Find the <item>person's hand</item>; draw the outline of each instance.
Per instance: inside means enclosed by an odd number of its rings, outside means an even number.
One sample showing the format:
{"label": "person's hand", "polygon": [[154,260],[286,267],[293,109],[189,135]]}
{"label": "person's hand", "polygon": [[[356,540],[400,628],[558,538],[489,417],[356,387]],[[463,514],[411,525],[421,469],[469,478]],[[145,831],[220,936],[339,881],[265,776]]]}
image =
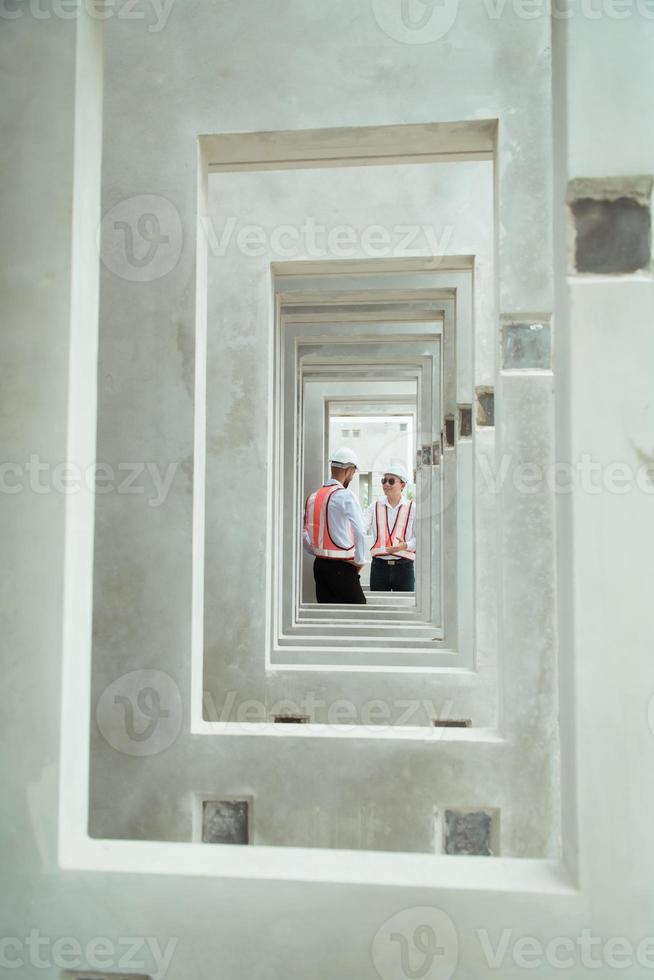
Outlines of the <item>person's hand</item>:
{"label": "person's hand", "polygon": [[358,574],[360,574],[364,566],[363,564],[359,564],[355,563],[355,567],[357,571]]}
{"label": "person's hand", "polygon": [[395,554],[402,550],[406,550],[406,541],[400,541],[394,546],[389,547],[387,550],[389,554]]}

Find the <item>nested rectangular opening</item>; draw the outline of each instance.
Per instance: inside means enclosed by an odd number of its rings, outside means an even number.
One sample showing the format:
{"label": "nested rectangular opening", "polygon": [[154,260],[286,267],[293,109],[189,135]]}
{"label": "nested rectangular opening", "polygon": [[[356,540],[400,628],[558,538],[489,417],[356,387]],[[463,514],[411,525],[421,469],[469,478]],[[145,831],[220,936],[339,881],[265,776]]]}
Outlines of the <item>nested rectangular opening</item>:
{"label": "nested rectangular opening", "polygon": [[[421,165],[209,174],[207,214],[202,218],[208,269],[206,445],[201,504],[203,551],[198,553],[196,614],[203,612],[202,628],[196,623],[196,643],[203,637],[204,678],[210,677],[217,700],[237,663],[244,663],[244,675],[259,687],[257,650],[266,645],[261,669],[465,670],[474,668],[473,439],[451,452],[441,453],[444,418],[455,418],[458,404],[473,403],[474,292],[477,306],[484,311],[492,280],[492,166],[489,162],[432,163]],[[390,559],[383,566],[390,592],[372,577],[372,542],[368,532],[361,584],[367,601],[358,609],[351,604],[317,602],[311,561],[303,552],[301,525],[307,495],[327,478],[330,412],[346,411],[352,419],[403,413],[414,421],[410,448],[390,449],[387,458],[367,461],[352,486],[364,511],[380,496],[382,469],[400,460],[408,475],[403,499],[412,501],[416,546],[411,558]],[[232,529],[220,518],[232,504],[226,475],[237,485],[242,512],[252,515],[248,531]],[[343,425],[345,445],[362,439],[361,427]],[[224,549],[247,560],[225,571]],[[391,571],[390,561],[412,561],[411,575],[405,568]],[[268,376],[256,354],[268,350]],[[475,200],[475,208],[461,211],[456,202]],[[460,250],[451,255],[453,232]]]}
{"label": "nested rectangular opening", "polygon": [[[364,518],[366,555],[370,555],[377,542],[376,508],[385,505],[387,498],[393,505],[396,498],[415,505],[405,516],[399,503],[393,509],[393,519],[405,528],[402,540],[409,538],[410,547],[415,547],[415,507],[417,474],[415,468],[416,410],[415,385],[408,383],[404,402],[399,395],[381,394],[373,401],[359,394],[357,384],[352,385],[351,393],[341,398],[330,398],[327,402],[328,448],[326,459],[332,459],[342,446],[351,445],[356,453],[359,464],[349,487],[361,507]],[[391,583],[371,574],[371,562],[367,561],[360,573],[360,581],[368,606],[390,606],[395,601],[415,605],[415,572],[411,565],[407,565],[402,589],[385,589]],[[305,592],[305,602],[313,602],[315,590],[313,582]],[[390,536],[394,535],[395,523],[387,525]],[[394,470],[402,470],[401,476],[394,476]],[[305,568],[309,556],[304,557]]]}
{"label": "nested rectangular opening", "polygon": [[[385,699],[391,710],[387,724],[398,726],[385,748],[378,739],[356,745],[357,767],[348,764],[355,753],[345,740],[311,739],[310,725],[279,724],[268,727],[289,730],[287,737],[243,738],[198,738],[199,729],[184,730],[177,741],[147,764],[158,765],[158,780],[141,780],[143,795],[136,784],[133,813],[124,818],[104,789],[130,777],[137,784],[144,769],[131,758],[111,757],[107,764],[116,775],[114,781],[94,779],[96,812],[101,830],[124,836],[148,835],[162,839],[186,840],[188,812],[177,802],[188,789],[204,789],[220,803],[237,801],[242,790],[251,790],[257,801],[259,844],[270,845],[260,860],[270,869],[275,845],[283,844],[384,851],[428,851],[432,848],[433,802],[499,804],[488,781],[476,800],[471,789],[483,780],[485,773],[503,768],[508,780],[511,763],[506,746],[480,738],[435,740],[431,751],[407,740],[400,746],[404,725],[423,724],[433,735],[431,704],[420,722],[400,702],[410,693],[406,674],[392,673],[347,674],[347,692],[357,709],[374,698]],[[202,486],[202,513],[194,543],[194,557],[200,556],[195,581],[205,589],[193,612],[203,620],[199,634],[206,658],[197,675],[202,680],[197,690],[212,695],[221,710],[220,694],[235,693],[236,703],[250,696],[267,707],[284,685],[301,699],[307,653],[300,649],[303,667],[299,678],[282,676],[279,669],[265,672],[264,620],[267,627],[272,621],[270,595],[272,575],[268,575],[268,556],[275,562],[280,542],[271,539],[281,526],[267,509],[282,499],[277,482],[281,473],[267,442],[267,409],[277,407],[269,393],[268,356],[273,357],[275,313],[267,304],[271,290],[271,262],[281,258],[269,252],[254,257],[243,239],[242,250],[210,295],[207,323],[209,346],[206,367],[209,394],[196,390],[199,429],[206,438],[206,470],[202,444],[194,463],[195,486]],[[459,643],[448,652],[436,643],[421,663],[445,666],[445,656],[459,665],[474,666],[471,637],[474,614],[472,564],[472,496],[457,491],[471,478],[472,443],[441,458],[437,425],[425,432],[416,421],[416,470],[456,464],[456,524],[451,541],[444,545],[444,562],[456,550],[455,619],[449,615],[446,594],[442,620],[447,636],[450,624],[457,621]],[[452,258],[427,285],[442,290],[441,354],[447,345],[449,315],[455,330],[455,371],[443,370],[441,381],[442,401],[450,413],[457,404],[473,404],[472,344],[471,315],[471,261]],[[420,672],[410,678],[419,691],[420,705],[433,699],[437,706],[445,699],[444,683],[450,685],[457,717],[474,717],[476,725],[491,727],[495,720],[492,683],[495,651],[487,615],[482,639],[483,655],[477,675],[471,669],[458,689],[455,678]],[[154,829],[143,824],[142,816],[154,783],[165,793],[170,784],[170,806]],[[404,285],[413,299],[425,281],[423,273],[436,267],[432,257],[440,250],[422,246],[421,267],[415,263]],[[411,221],[433,201],[434,185],[423,186],[413,202],[403,195],[394,216],[406,219],[413,207]],[[328,660],[330,671],[326,685],[318,674],[313,690],[328,703],[337,701],[336,671]],[[440,255],[456,249],[461,256],[477,254],[474,234],[457,232],[455,243],[441,247]],[[381,259],[367,287],[357,282],[357,288],[379,289],[382,274],[402,268],[402,261]],[[334,275],[334,256],[322,257],[325,264],[316,278],[320,303],[326,276]],[[416,406],[423,393],[419,386],[428,371],[423,359],[411,364],[416,390]],[[389,649],[393,667],[410,663],[414,649]],[[314,817],[317,810],[339,828],[338,837],[331,837]],[[521,838],[510,827],[504,854],[519,852]],[[283,875],[289,867],[294,875],[295,855],[281,858],[273,869]],[[111,745],[94,747],[96,770],[111,754]],[[284,768],[285,778],[281,792],[269,778],[276,766]],[[295,289],[291,274],[273,268],[273,286],[278,273],[291,294]],[[352,643],[338,651],[343,666],[352,667]],[[100,648],[100,667],[115,668],[115,650],[105,659]],[[276,201],[281,182],[276,174],[268,201]],[[319,196],[302,199],[303,215],[310,214],[311,201],[325,199]],[[405,322],[397,308],[386,321],[394,325]],[[485,598],[486,611],[493,606],[492,580]],[[228,508],[236,509],[236,519],[226,522],[222,519]],[[474,215],[475,228],[485,225],[481,210]],[[393,780],[393,802],[387,794],[389,770]],[[248,848],[239,848],[238,862],[248,860]],[[362,247],[352,261],[369,261]],[[239,201],[228,204],[243,218]],[[440,213],[433,207],[430,220],[436,223]],[[302,271],[302,287],[310,276],[307,268]],[[416,610],[422,600],[420,588],[415,596]],[[233,275],[239,263],[248,273]],[[428,322],[433,335],[439,317]],[[367,859],[365,871],[355,871],[365,878],[371,863]],[[229,771],[229,791],[225,791],[225,772]],[[304,765],[297,765],[300,752],[305,753]],[[533,811],[534,800],[530,794],[526,805]],[[369,311],[381,323],[380,310]],[[106,682],[98,669],[97,685]],[[393,380],[390,375],[380,379],[383,385]],[[198,360],[204,357],[198,340]],[[229,847],[223,860],[231,862]],[[364,275],[361,266],[351,274]],[[358,838],[351,828],[362,828]],[[167,777],[174,772],[174,787]],[[362,787],[361,772],[368,777]],[[448,384],[455,390],[444,394]],[[310,780],[317,771],[321,779]]]}
{"label": "nested rectangular opening", "polygon": [[[398,667],[437,666],[440,658],[461,654],[457,626],[463,605],[473,600],[471,537],[462,532],[472,517],[472,487],[465,460],[440,452],[441,433],[457,411],[457,387],[471,390],[472,362],[457,363],[457,349],[465,359],[472,348],[471,279],[468,273],[420,271],[381,261],[372,275],[364,264],[350,263],[350,271],[341,275],[327,263],[307,276],[276,263],[273,288],[275,296],[275,371],[272,392],[275,413],[271,664],[394,664]],[[326,488],[332,475],[330,459],[345,442],[357,456],[357,470],[347,488],[360,509],[366,544],[359,568],[363,602],[327,597],[317,581],[316,550],[312,548],[307,530],[308,504],[319,487]],[[390,539],[386,543],[399,550],[397,555],[380,547],[379,528],[386,521]],[[400,537],[390,540],[401,513],[409,544]]]}

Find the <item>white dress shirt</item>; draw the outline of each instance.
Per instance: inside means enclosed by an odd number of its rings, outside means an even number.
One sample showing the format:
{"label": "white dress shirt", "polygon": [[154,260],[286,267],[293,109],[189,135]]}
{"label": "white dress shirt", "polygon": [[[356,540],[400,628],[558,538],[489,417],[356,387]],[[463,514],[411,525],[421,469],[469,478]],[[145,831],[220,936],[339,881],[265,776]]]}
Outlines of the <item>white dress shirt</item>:
{"label": "white dress shirt", "polygon": [[[344,489],[343,492],[336,492],[330,498],[327,512],[329,533],[333,541],[341,547],[350,548],[350,540],[348,527],[352,528],[354,536],[355,553],[354,562],[359,565],[364,565],[366,551],[363,513],[359,501],[349,489]],[[303,526],[303,548],[309,554],[314,554],[310,535]],[[344,485],[332,477],[323,486]]]}
{"label": "white dress shirt", "polygon": [[[410,514],[405,536],[406,550],[416,551],[415,522],[416,505],[414,500]],[[387,510],[386,516],[388,529],[390,534],[398,517],[399,507],[404,503],[409,503],[402,494],[398,504],[392,508],[386,497],[377,501],[386,506]],[[377,537],[376,514],[376,501],[367,507],[364,516],[364,525],[367,533],[373,534],[373,546]],[[382,554],[375,557],[385,560],[397,559],[397,554]]]}

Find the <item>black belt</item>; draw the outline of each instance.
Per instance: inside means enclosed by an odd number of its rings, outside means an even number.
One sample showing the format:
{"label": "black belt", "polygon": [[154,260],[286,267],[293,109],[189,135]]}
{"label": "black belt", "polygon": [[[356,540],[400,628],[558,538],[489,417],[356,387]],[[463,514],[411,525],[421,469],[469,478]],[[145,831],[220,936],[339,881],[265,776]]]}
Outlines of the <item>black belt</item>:
{"label": "black belt", "polygon": [[398,559],[385,559],[378,556],[374,556],[372,562],[377,561],[387,565],[393,566],[399,564],[413,564],[413,561],[410,559],[402,557]]}

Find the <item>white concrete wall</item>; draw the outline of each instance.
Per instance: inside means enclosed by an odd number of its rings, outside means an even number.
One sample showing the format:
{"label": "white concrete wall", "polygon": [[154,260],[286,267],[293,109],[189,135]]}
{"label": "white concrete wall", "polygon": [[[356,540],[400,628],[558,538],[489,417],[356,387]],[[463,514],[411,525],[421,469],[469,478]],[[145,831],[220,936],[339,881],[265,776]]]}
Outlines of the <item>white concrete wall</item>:
{"label": "white concrete wall", "polygon": [[[654,14],[647,6],[626,16],[576,17],[555,24],[557,93],[567,93],[557,104],[555,212],[557,216],[557,383],[559,387],[557,422],[559,458],[578,468],[584,454],[600,465],[592,482],[603,487],[600,494],[585,491],[577,477],[574,493],[558,496],[563,780],[563,839],[569,862],[578,863],[596,932],[639,939],[652,934],[654,903],[650,886],[654,870],[648,819],[650,775],[654,759],[650,632],[648,607],[654,564],[650,544],[654,522],[652,505],[654,486],[636,487],[638,469],[651,466],[654,444],[650,375],[654,352],[654,285],[651,276],[566,277],[565,200],[566,181],[581,177],[623,177],[654,173],[654,141],[641,125],[654,114]],[[611,466],[625,464],[632,479],[626,493],[613,490]],[[625,976],[647,976],[652,964],[623,971]],[[601,66],[591,90],[587,86],[589,65]],[[628,812],[628,828],[623,835],[614,831]],[[577,709],[573,725],[572,703]]]}
{"label": "white concrete wall", "polygon": [[[143,195],[160,195],[172,203],[182,223],[166,225],[174,266],[158,279],[114,265],[117,237],[105,223],[100,338],[98,456],[117,469],[125,459],[179,467],[163,506],[151,507],[151,495],[106,494],[97,499],[93,703],[114,680],[134,668],[156,668],[172,676],[187,706],[190,626],[195,203],[196,138],[200,133],[488,118],[500,119],[497,177],[500,312],[551,310],[549,25],[546,20],[526,22],[510,12],[491,24],[485,11],[467,3],[441,45],[409,45],[385,32],[368,3],[333,5],[326,20],[315,4],[287,5],[272,19],[266,6],[195,7],[193,19],[175,6],[160,33],[117,18],[108,23],[102,209],[111,215],[150,207]],[[221,715],[232,694],[270,707],[286,697],[302,705],[308,695],[329,705],[345,696],[357,709],[375,697],[391,703],[424,697],[437,709],[507,736],[468,744],[357,746],[345,742],[221,740],[188,736],[188,722],[164,756],[122,757],[93,726],[92,830],[95,835],[182,840],[190,837],[190,793],[255,795],[259,843],[428,851],[433,847],[433,807],[449,805],[494,806],[502,810],[502,854],[554,857],[558,848],[553,599],[552,501],[547,491],[528,501],[505,498],[497,568],[493,519],[478,525],[480,548],[492,557],[480,561],[479,675],[456,680],[389,675],[359,677],[264,675],[264,592],[267,443],[266,420],[269,333],[267,264],[275,251],[250,259],[231,248],[209,261],[207,445],[207,525],[204,686],[211,709]],[[478,255],[476,313],[475,381],[515,393],[515,411],[499,415],[495,453],[529,454],[532,431],[538,432],[541,459],[552,455],[552,386],[550,377],[530,379],[528,402],[515,378],[496,379],[496,296],[489,283],[488,222],[475,207],[482,194],[486,214],[490,196],[475,185],[473,163],[425,167],[339,170],[211,176],[209,212],[219,239],[230,215],[270,230],[284,223],[300,228],[309,214],[325,226],[427,224],[439,238],[452,227],[442,252]],[[222,527],[230,478],[239,480],[239,520]],[[498,632],[505,689],[502,716],[487,684],[496,682]],[[229,553],[251,556],[225,568],[219,541]],[[419,255],[435,251],[423,235],[412,249]],[[134,788],[127,806],[117,790],[127,779]],[[386,781],[390,757],[402,794]],[[431,712],[418,703],[415,719],[425,725]],[[479,437],[492,457],[494,432]],[[300,35],[321,39],[289,48]],[[132,93],[144,84],[148,97],[137,101]],[[480,36],[490,56],[478,57]],[[306,774],[321,773],[317,786]],[[235,46],[231,33],[248,41]]]}
{"label": "white concrete wall", "polygon": [[[57,781],[64,527],[65,496],[54,491],[46,472],[36,473],[32,484],[28,467],[32,461],[55,466],[66,458],[70,297],[75,27],[62,21],[39,24],[26,16],[10,24],[3,22],[0,42],[4,92],[2,111],[5,136],[2,160],[3,216],[0,249],[2,301],[2,446],[3,471],[2,530],[6,568],[2,589],[5,707],[3,713],[3,756],[6,769],[3,837],[8,850],[35,869],[55,860]],[[50,490],[39,494],[30,488],[41,484]],[[61,179],[51,183],[53,168]]]}
{"label": "white concrete wall", "polygon": [[[510,862],[502,886],[489,870],[486,887],[460,888],[437,881],[429,888],[349,886],[248,881],[181,875],[63,871],[57,868],[56,782],[58,759],[61,603],[56,583],[63,568],[63,504],[60,498],[27,491],[3,502],[9,529],[21,520],[21,535],[4,533],[6,562],[13,568],[13,590],[4,596],[11,645],[5,668],[6,689],[12,693],[3,745],[11,746],[4,784],[5,873],[11,884],[2,897],[3,969],[16,976],[56,978],[61,965],[75,966],[75,946],[53,948],[52,940],[67,938],[82,945],[104,936],[115,951],[102,957],[106,969],[136,968],[161,976],[151,955],[139,951],[126,963],[129,936],[156,938],[161,947],[178,940],[167,977],[384,977],[384,940],[372,941],[381,925],[400,911],[404,916],[392,926],[410,941],[416,926],[429,920],[424,907],[445,910],[459,934],[457,978],[496,977],[477,930],[488,930],[493,947],[506,937],[506,953],[499,958],[503,978],[523,977],[518,937],[533,937],[530,976],[549,978],[560,971],[551,957],[572,955],[574,976],[613,977],[621,960],[623,977],[647,977],[652,965],[628,950],[652,933],[649,775],[654,751],[647,720],[651,686],[647,581],[651,578],[650,505],[646,499],[572,497],[561,509],[559,584],[569,587],[559,622],[563,651],[561,678],[564,763],[564,836],[570,857],[581,856],[580,892],[556,895],[543,879],[542,888],[518,887]],[[3,440],[21,465],[43,438],[53,454],[62,452],[66,415],[71,210],[73,43],[71,24],[25,17],[2,27],[2,56],[13,72],[2,103],[3,132],[19,122],[19,139],[11,142],[2,162],[5,189],[21,172],[24,191],[12,190],[10,217],[2,226],[2,258],[13,284],[39,285],[38,291],[12,288],[4,337],[18,409],[3,416]],[[574,284],[572,309],[564,277],[559,273],[557,369],[560,441],[573,453],[591,444],[600,459],[631,458],[636,430],[630,411],[641,413],[647,398],[651,358],[651,283]],[[643,142],[642,118],[623,108],[644,105],[651,112],[653,62],[642,57],[643,44],[651,48],[652,24],[636,17],[620,23],[578,17],[569,24],[558,23],[555,38],[558,92],[574,123],[558,118],[556,214],[561,214],[566,179],[590,172],[653,172],[652,145]],[[616,360],[629,371],[631,399],[625,424],[612,425],[624,407],[619,388],[600,404],[580,385],[591,348],[594,376],[614,382]],[[611,96],[620,85],[625,99],[596,105],[597,72],[591,87],[583,70],[590,51],[603,67],[602,85]],[[612,340],[617,325],[628,336],[628,344],[598,344],[595,330],[610,325]],[[59,178],[49,188],[48,207],[39,207],[39,195],[53,167]],[[549,959],[537,949],[557,938],[571,949],[550,947]],[[480,862],[457,864],[462,882]],[[454,943],[449,932],[447,954],[454,971]],[[622,952],[605,944],[623,936]],[[89,91],[88,78],[81,76],[79,94]],[[557,235],[557,255],[564,255],[563,236]],[[613,555],[629,555],[628,570]],[[11,968],[11,959],[24,961],[20,971]],[[624,590],[626,574],[634,586]]]}

